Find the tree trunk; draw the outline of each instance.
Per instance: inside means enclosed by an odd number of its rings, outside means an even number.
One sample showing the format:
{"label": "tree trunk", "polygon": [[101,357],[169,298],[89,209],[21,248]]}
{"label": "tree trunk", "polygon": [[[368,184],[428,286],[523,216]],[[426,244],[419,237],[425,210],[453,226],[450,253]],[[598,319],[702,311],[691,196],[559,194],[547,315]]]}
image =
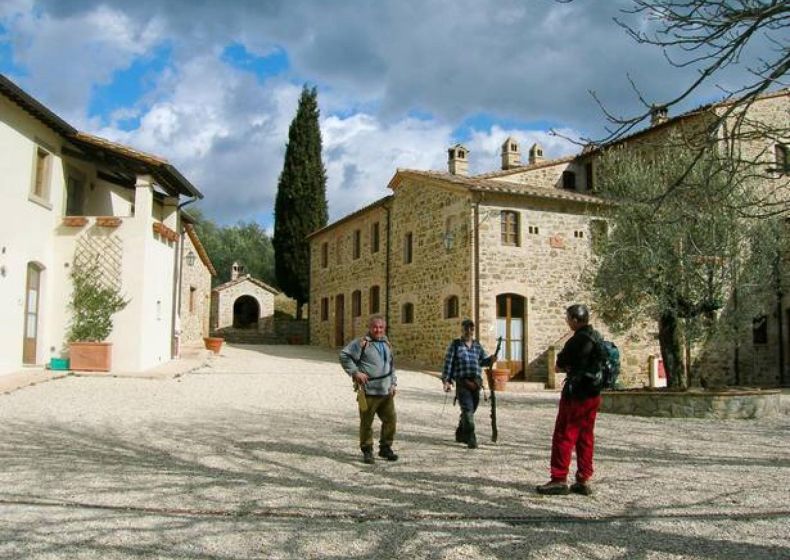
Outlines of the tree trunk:
{"label": "tree trunk", "polygon": [[678,326],[678,317],[673,313],[668,312],[662,314],[659,320],[659,342],[663,361],[667,377],[667,386],[680,389],[685,387],[684,372],[682,352],[682,348]]}

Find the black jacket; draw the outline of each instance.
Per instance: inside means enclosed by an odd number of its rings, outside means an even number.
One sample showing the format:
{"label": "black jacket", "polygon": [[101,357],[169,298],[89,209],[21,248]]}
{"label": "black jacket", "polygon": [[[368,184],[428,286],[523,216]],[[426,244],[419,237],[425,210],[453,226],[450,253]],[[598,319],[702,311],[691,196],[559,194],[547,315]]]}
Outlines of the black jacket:
{"label": "black jacket", "polygon": [[594,371],[597,367],[598,356],[597,346],[594,341],[600,339],[600,334],[589,325],[587,325],[575,331],[573,335],[566,343],[563,348],[557,356],[557,369],[568,372],[565,384],[563,388],[563,395],[574,398],[581,399],[593,397],[599,395],[601,390],[593,388],[585,377],[583,373]]}

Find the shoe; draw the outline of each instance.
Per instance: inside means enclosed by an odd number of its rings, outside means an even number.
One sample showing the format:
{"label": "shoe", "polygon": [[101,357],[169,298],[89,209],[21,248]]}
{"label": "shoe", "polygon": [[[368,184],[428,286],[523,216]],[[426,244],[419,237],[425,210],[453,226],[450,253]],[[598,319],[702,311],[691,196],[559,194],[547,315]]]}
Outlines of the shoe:
{"label": "shoe", "polygon": [[578,481],[570,486],[570,492],[586,496],[589,496],[593,494],[593,490],[591,486],[588,482],[580,482]]}
{"label": "shoe", "polygon": [[467,444],[469,449],[477,449],[478,445],[476,440],[476,436],[473,434],[471,434],[468,439]]}
{"label": "shoe", "polygon": [[378,453],[380,457],[384,458],[389,461],[398,461],[398,455],[394,453],[390,446],[381,446]]}
{"label": "shoe", "polygon": [[463,432],[460,426],[456,429],[455,434],[455,441],[458,443],[467,443],[467,438],[465,434]]}
{"label": "shoe", "polygon": [[541,485],[537,486],[536,490],[539,494],[548,495],[565,495],[569,494],[570,490],[566,482],[562,481],[549,481],[548,483]]}
{"label": "shoe", "polygon": [[364,448],[366,449],[362,449],[363,457],[363,462],[367,464],[373,464],[375,463],[375,459],[373,455],[373,451],[372,448]]}

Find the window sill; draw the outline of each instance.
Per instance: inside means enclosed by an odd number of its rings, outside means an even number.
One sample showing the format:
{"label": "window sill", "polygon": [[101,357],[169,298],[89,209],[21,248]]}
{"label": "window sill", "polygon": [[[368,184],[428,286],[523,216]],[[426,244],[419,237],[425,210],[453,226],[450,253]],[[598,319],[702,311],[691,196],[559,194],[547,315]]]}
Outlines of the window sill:
{"label": "window sill", "polygon": [[52,203],[47,200],[32,193],[29,193],[28,200],[48,210],[54,209]]}

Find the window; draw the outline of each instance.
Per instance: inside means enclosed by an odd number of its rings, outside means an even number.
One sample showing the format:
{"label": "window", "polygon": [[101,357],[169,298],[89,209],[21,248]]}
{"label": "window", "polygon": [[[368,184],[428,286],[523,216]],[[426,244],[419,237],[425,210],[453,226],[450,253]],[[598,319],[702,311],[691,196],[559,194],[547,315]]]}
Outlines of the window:
{"label": "window", "polygon": [[405,324],[410,324],[414,322],[414,307],[412,303],[405,303],[402,308],[402,315],[401,322]]}
{"label": "window", "polygon": [[371,253],[378,253],[380,246],[380,222],[374,222],[371,227]]}
{"label": "window", "polygon": [[196,291],[196,287],[192,286],[190,286],[189,297],[189,312],[194,314],[195,310],[195,303]]}
{"label": "window", "polygon": [[519,244],[519,216],[517,212],[513,211],[501,211],[501,241],[503,245],[518,246]]}
{"label": "window", "polygon": [[571,171],[564,171],[562,174],[562,184],[564,189],[576,189],[576,176],[575,172]]}
{"label": "window", "polygon": [[321,303],[320,312],[321,321],[328,321],[329,315],[329,298],[325,297],[321,299]]}
{"label": "window", "polygon": [[80,216],[84,215],[85,187],[85,182],[83,178],[73,174],[69,174],[66,187],[67,192],[66,211],[66,216]]}
{"label": "window", "polygon": [[52,162],[52,155],[42,147],[36,146],[35,165],[32,189],[32,194],[41,199],[48,200],[49,196],[51,170]]}
{"label": "window", "polygon": [[321,267],[323,268],[327,268],[328,266],[328,244],[329,243],[325,242],[321,244]]}
{"label": "window", "polygon": [[587,190],[591,191],[594,190],[594,184],[593,165],[591,161],[585,165],[585,170],[586,182]]}
{"label": "window", "polygon": [[767,315],[761,315],[753,319],[752,331],[753,337],[753,344],[767,344],[768,340],[767,325]]}
{"label": "window", "polygon": [[352,294],[352,317],[360,317],[361,315],[362,304],[361,295],[361,290],[355,290]]}
{"label": "window", "polygon": [[410,232],[405,234],[404,239],[403,256],[403,260],[404,264],[410,264],[413,259],[413,236],[412,232]]}
{"label": "window", "polygon": [[780,144],[776,144],[775,149],[776,169],[779,174],[786,174],[790,173],[790,161],[788,155],[788,146]]}
{"label": "window", "polygon": [[539,233],[539,227],[537,226],[529,226],[528,229],[528,233],[534,235],[540,234]]}
{"label": "window", "polygon": [[457,318],[459,315],[459,301],[457,296],[453,295],[448,297],[445,301],[444,310],[444,318],[448,319],[451,318]]}
{"label": "window", "polygon": [[342,262],[342,252],[343,248],[342,237],[337,237],[336,242],[336,264],[340,265]]}
{"label": "window", "polygon": [[369,310],[370,314],[380,313],[380,286],[371,286],[369,293]]}
{"label": "window", "polygon": [[584,232],[581,230],[575,230],[574,233],[574,238],[580,239],[584,238]]}
{"label": "window", "polygon": [[354,230],[353,239],[353,259],[359,259],[361,254],[361,230],[357,229],[358,230]]}

